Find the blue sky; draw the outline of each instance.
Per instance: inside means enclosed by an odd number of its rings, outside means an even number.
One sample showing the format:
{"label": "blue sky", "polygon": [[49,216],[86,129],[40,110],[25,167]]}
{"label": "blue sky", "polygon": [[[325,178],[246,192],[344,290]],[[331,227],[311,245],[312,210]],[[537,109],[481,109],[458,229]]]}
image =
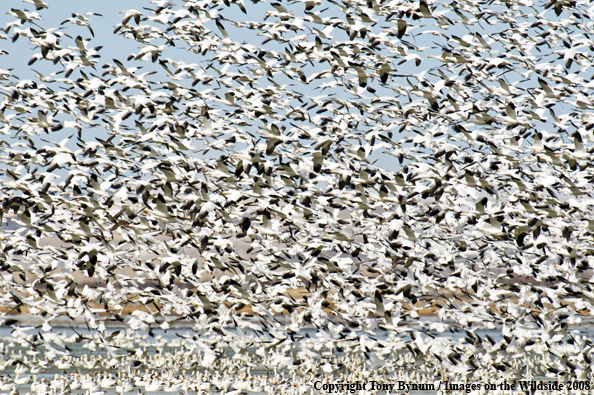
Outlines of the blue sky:
{"label": "blue sky", "polygon": [[[97,2],[64,1],[56,2],[47,1],[49,8],[37,11],[32,3],[5,2],[0,5],[0,27],[16,19],[7,13],[12,8],[40,13],[41,19],[34,22],[47,29],[53,28],[71,38],[63,37],[62,47],[75,45],[72,40],[78,36],[88,41],[87,48],[101,47],[95,68],[91,73],[101,76],[104,64],[113,64],[115,58],[130,67],[140,67],[140,73],[157,72],[149,78],[153,83],[170,79],[158,62],[127,60],[129,55],[138,53],[141,44],[114,33],[114,29],[123,18],[123,11],[135,9],[146,15],[159,4],[138,0],[106,1]],[[461,81],[470,71],[460,67],[460,75],[450,74],[436,58],[447,45],[454,46],[465,40],[472,40],[474,32],[491,42],[491,55],[494,61],[500,61],[506,50],[497,39],[505,28],[506,34],[512,38],[513,29],[501,23],[490,25],[483,21],[471,25],[458,23],[452,26],[435,26],[432,19],[409,20],[410,26],[402,40],[394,40],[395,46],[423,59],[418,66],[412,58],[396,63],[392,57],[394,73],[403,77],[393,76],[389,85],[379,85],[371,70],[368,75],[376,80],[370,84],[379,98],[395,98],[404,106],[412,102],[424,103],[425,99],[414,95],[395,94],[394,88],[403,87],[413,92],[420,87],[419,82],[436,84],[443,80],[443,70],[451,80]],[[248,2],[246,6],[247,16],[234,4],[227,8],[224,4],[210,12],[213,18],[204,25],[221,38],[222,34],[213,21],[217,16],[233,41],[281,53],[285,52],[284,46],[274,40],[264,43],[265,37],[256,30],[235,27],[233,22],[259,21],[273,19],[266,13],[275,9],[269,2],[254,3]],[[28,38],[22,35],[13,43],[12,38],[17,29],[31,28],[36,29],[35,25],[27,24],[21,27],[12,27],[5,40],[0,40],[0,48],[9,54],[0,57],[0,68],[9,69],[21,80],[36,78],[37,72],[45,75],[65,69],[62,65],[40,60],[27,67],[29,60],[41,51],[28,43]],[[363,92],[365,99],[354,97],[341,86],[320,89],[330,78],[315,80],[305,85],[277,72],[274,82],[302,94],[305,101],[304,108],[312,102],[307,97],[320,97],[322,101],[335,97],[343,99],[348,98],[370,102],[375,97],[370,92]],[[211,64],[212,54],[202,55],[190,52],[181,40],[176,40],[176,47],[165,45],[160,58],[184,62],[206,70],[210,74],[216,76],[215,69],[221,65]],[[349,33],[341,28],[327,29],[314,23],[292,35],[302,37],[304,43],[312,43],[318,36],[324,44],[337,40],[345,40]],[[524,78],[513,69],[496,71],[494,81],[482,81],[486,85],[499,87],[499,78],[511,84]],[[345,18],[338,10],[339,3],[329,2],[312,10],[321,18]],[[378,24],[361,24],[368,27],[370,35],[396,29],[395,17],[390,21],[376,15]],[[371,155],[371,160],[379,159],[377,165],[395,170],[401,167],[393,157],[377,151]],[[82,14],[94,12],[102,15],[89,15],[94,37],[87,27],[74,25],[67,20],[75,13]],[[306,63],[299,70],[308,78],[331,67],[325,63]],[[538,51],[544,50],[543,59],[552,64],[560,64],[553,52],[556,48],[539,47]],[[58,142],[71,135],[71,129],[39,137]],[[458,18],[455,12],[442,4],[434,3],[445,17],[452,19]],[[538,87],[537,74],[531,73],[519,86]],[[507,8],[502,4],[490,4],[489,11],[494,15],[505,15]],[[306,15],[303,4],[284,4],[298,15]],[[549,117],[545,123],[534,122],[545,131],[555,132]],[[566,104],[557,102],[554,108],[558,116],[568,110]],[[231,65],[228,71],[246,74],[246,67]],[[543,13],[551,20],[560,20],[565,14],[558,18],[549,10]],[[226,91],[212,84],[217,94],[221,99]],[[531,7],[525,6],[528,22],[535,18],[530,16]],[[185,79],[176,83],[188,87],[192,80]],[[399,135],[416,137],[410,129]],[[70,78],[80,78],[79,70],[75,70]],[[100,128],[95,128],[92,133],[103,136]],[[484,126],[468,125],[477,130],[488,128]],[[478,95],[472,98],[480,104],[483,98]],[[181,9],[183,4],[174,2],[176,9]],[[533,50],[531,55],[539,56],[540,52]],[[74,140],[68,145],[74,150]],[[291,105],[300,106],[294,99]],[[535,28],[530,34],[540,33]],[[155,45],[166,44],[156,40]],[[394,56],[385,52],[382,56]],[[488,56],[486,51],[480,56]],[[263,125],[252,125],[257,128]]]}

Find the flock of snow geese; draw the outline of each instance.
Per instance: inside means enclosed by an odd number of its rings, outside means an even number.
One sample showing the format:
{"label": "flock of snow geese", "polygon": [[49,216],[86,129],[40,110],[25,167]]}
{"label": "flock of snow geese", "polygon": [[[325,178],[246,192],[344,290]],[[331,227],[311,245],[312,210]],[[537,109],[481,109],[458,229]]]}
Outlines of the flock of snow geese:
{"label": "flock of snow geese", "polygon": [[[279,392],[272,383],[288,383],[294,393],[310,393],[315,376],[344,382],[375,377],[477,380],[546,377],[562,381],[591,379],[594,356],[590,316],[594,310],[592,271],[594,264],[594,82],[594,7],[589,1],[425,0],[299,0],[282,2],[217,0],[150,1],[139,10],[122,11],[111,38],[98,33],[104,14],[66,12],[60,26],[44,26],[48,5],[40,0],[25,0],[0,32],[0,62],[25,47],[32,55],[27,65],[0,70],[0,322],[12,328],[11,342],[0,356],[5,373],[19,373],[1,385],[14,393],[28,379],[33,393],[104,392],[142,391]],[[156,351],[146,343],[134,345],[135,333],[175,330],[181,325],[191,325],[193,335],[180,335],[179,348]],[[124,59],[105,58],[115,40],[138,42],[138,50]],[[53,367],[66,375],[39,380],[30,376]],[[85,328],[85,334],[59,335],[59,327]],[[77,345],[98,352],[89,356],[74,352]],[[32,80],[19,76],[34,70]],[[263,375],[249,373],[259,365]]]}

